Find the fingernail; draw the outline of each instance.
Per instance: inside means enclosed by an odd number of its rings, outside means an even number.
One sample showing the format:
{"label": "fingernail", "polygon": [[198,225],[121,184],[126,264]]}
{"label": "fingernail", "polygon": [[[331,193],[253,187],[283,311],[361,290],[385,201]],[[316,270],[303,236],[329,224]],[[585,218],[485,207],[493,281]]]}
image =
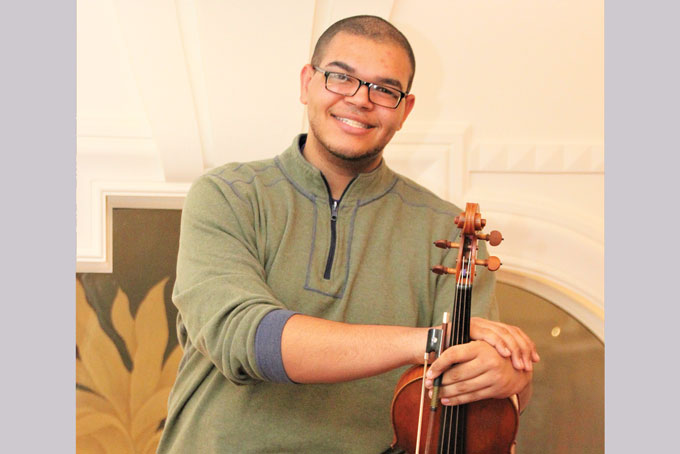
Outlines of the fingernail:
{"label": "fingernail", "polygon": [[505,355],[508,356],[512,353],[511,352],[506,346],[503,350]]}
{"label": "fingernail", "polygon": [[446,398],[442,398],[441,401],[442,405],[450,405],[450,400]]}
{"label": "fingernail", "polygon": [[539,357],[538,353],[534,352],[533,355],[535,359],[536,362],[540,361],[540,355]]}
{"label": "fingernail", "polygon": [[522,359],[518,359],[518,361],[520,368],[524,369],[522,368],[524,368],[524,363]]}
{"label": "fingernail", "polygon": [[426,377],[431,379],[433,374],[431,370],[428,370],[426,374]]}
{"label": "fingernail", "polygon": [[425,383],[425,387],[427,388],[431,388],[433,383],[432,384],[432,380],[426,380]]}
{"label": "fingernail", "polygon": [[431,389],[428,393],[428,397],[431,398],[432,398],[432,393]]}

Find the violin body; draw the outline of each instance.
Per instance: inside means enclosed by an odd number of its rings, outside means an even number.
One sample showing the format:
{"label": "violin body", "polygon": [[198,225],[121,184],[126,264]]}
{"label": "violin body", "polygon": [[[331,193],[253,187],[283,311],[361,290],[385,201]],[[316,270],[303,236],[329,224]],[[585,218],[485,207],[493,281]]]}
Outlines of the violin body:
{"label": "violin body", "polygon": [[[518,403],[516,399],[508,398],[504,399],[487,399],[466,404],[467,420],[464,452],[459,454],[511,454],[514,450],[515,440],[519,424]],[[422,383],[422,366],[413,366],[402,375],[396,386],[391,408],[391,417],[395,434],[392,444],[393,448],[398,447],[404,450],[409,454],[415,454],[418,425],[418,413],[412,409],[419,408]],[[423,418],[421,430],[425,431],[431,414],[428,410],[429,404],[426,400],[423,404]],[[435,419],[435,440],[439,439],[440,425],[439,421],[443,414],[441,405],[434,414]],[[419,454],[423,454],[425,447],[421,445]]]}

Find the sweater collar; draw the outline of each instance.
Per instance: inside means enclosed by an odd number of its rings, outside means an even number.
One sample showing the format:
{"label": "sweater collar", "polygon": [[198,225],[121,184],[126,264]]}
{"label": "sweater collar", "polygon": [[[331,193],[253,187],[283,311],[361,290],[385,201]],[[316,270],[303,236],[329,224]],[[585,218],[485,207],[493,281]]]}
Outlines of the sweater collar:
{"label": "sweater collar", "polygon": [[[274,159],[288,179],[302,192],[309,198],[320,198],[328,201],[329,194],[321,172],[304,158],[301,145],[306,141],[306,134],[301,134],[295,137],[291,145],[281,154]],[[343,196],[343,204],[357,202],[361,204],[366,203],[385,194],[393,187],[397,180],[397,176],[386,164],[383,159],[377,168],[367,173],[360,173],[350,185]]]}

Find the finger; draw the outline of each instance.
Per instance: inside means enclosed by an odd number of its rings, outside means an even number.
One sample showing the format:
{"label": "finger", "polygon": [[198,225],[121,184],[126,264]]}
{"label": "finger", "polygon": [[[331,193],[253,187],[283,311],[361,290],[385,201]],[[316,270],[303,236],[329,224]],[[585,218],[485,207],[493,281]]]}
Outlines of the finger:
{"label": "finger", "polygon": [[[481,376],[486,375],[489,370],[477,361],[474,360],[463,363],[457,365],[444,372],[442,375],[441,387],[451,387],[462,383],[463,390],[469,385],[464,384],[466,383],[477,383]],[[487,382],[484,386],[488,386]]]}
{"label": "finger", "polygon": [[[449,386],[456,383],[468,381],[474,379],[487,372],[487,369],[481,367],[473,361],[469,361],[457,364],[442,373],[440,386]],[[433,388],[433,379],[425,379],[425,387],[429,389]]]}
{"label": "finger", "polygon": [[491,398],[493,393],[490,387],[469,392],[458,394],[454,396],[444,397],[440,398],[441,405],[449,406],[460,405]]}
{"label": "finger", "polygon": [[521,345],[521,351],[522,361],[524,366],[523,370],[532,371],[533,369],[533,353],[535,353],[535,345],[531,339],[519,328],[515,326],[509,326],[509,329],[512,330],[515,336],[519,341]]}
{"label": "finger", "polygon": [[[511,356],[514,368],[522,370],[526,367],[522,359],[523,354],[522,350],[524,345],[526,345],[525,340],[510,330],[512,327],[503,323],[491,321],[476,317],[471,318],[471,337],[476,339],[483,340],[490,344],[495,346],[493,343],[488,341],[487,338],[492,336],[484,334],[485,330],[488,330],[500,338],[507,348],[511,351],[511,355],[504,354],[500,351],[501,355],[505,357]],[[474,318],[475,331],[472,330],[472,323]]]}
{"label": "finger", "polygon": [[531,361],[527,358],[530,351],[529,341],[531,342],[527,335],[523,336],[520,334],[521,330],[515,326],[498,323],[497,329],[501,334],[512,352],[512,359],[513,367],[518,370],[527,370],[527,367],[531,367]]}
{"label": "finger", "polygon": [[519,336],[523,337],[529,346],[530,348],[530,355],[533,362],[537,362],[540,361],[540,357],[537,352],[535,343],[531,340],[531,339],[522,329],[518,327],[514,327],[517,331]]}
{"label": "finger", "polygon": [[[493,397],[494,387],[494,382],[490,374],[483,373],[479,375],[466,380],[444,385],[441,386],[439,392],[439,397],[443,399],[454,399],[461,395],[470,394],[477,395],[485,389],[486,392],[478,398],[488,398]],[[431,399],[431,392],[429,392],[429,396]]]}
{"label": "finger", "polygon": [[453,346],[445,350],[432,364],[426,375],[427,379],[433,379],[439,376],[443,372],[449,369],[453,365],[457,363],[468,361],[476,357],[476,349],[471,341],[471,343],[462,344]]}
{"label": "finger", "polygon": [[477,317],[472,317],[471,320],[470,333],[471,339],[479,340],[483,340],[496,348],[499,353],[500,354],[505,357],[511,356],[511,352],[503,338],[495,329],[496,325],[487,321],[487,320]]}

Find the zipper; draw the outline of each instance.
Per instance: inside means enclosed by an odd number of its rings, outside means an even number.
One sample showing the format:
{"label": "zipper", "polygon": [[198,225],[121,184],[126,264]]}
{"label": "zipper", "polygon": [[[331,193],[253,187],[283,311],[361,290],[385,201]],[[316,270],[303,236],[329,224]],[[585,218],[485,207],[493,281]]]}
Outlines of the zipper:
{"label": "zipper", "polygon": [[336,249],[337,235],[337,227],[338,209],[341,201],[344,196],[356,177],[350,181],[340,197],[340,199],[336,200],[332,198],[331,191],[326,178],[321,174],[324,182],[326,185],[329,197],[329,201],[331,212],[330,225],[331,233],[329,250],[324,273],[324,279],[329,280],[330,278]]}
{"label": "zipper", "polygon": [[336,234],[337,236],[336,227],[339,201],[332,199],[331,202],[331,223],[330,221],[331,233],[330,246],[324,274],[324,279],[328,280],[330,277],[335,251],[336,245]]}

